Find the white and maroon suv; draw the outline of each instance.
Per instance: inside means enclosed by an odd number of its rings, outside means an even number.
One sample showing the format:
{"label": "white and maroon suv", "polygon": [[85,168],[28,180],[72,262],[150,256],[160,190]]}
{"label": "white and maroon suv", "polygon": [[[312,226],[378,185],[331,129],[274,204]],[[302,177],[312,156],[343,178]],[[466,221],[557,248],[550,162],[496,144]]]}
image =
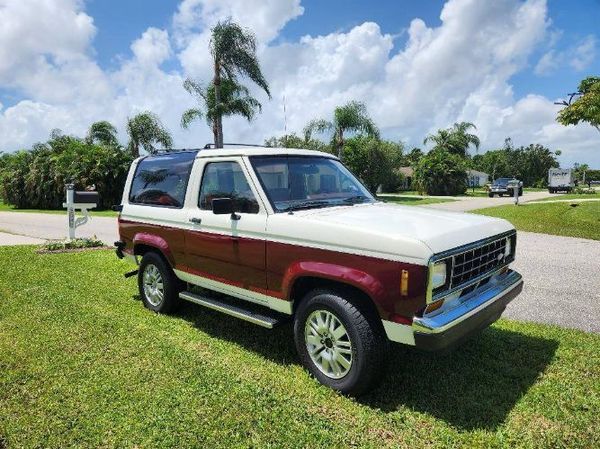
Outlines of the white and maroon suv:
{"label": "white and maroon suv", "polygon": [[378,200],[332,155],[315,151],[242,147],[230,149],[173,152],[137,159],[131,166],[124,192],[119,220],[120,241],[116,242],[119,257],[127,256],[139,264],[138,284],[145,307],[157,312],[169,312],[183,299],[271,329],[289,315],[293,320],[296,346],[303,364],[320,382],[342,392],[358,394],[372,387],[383,371],[388,340],[429,350],[442,349],[497,320],[507,305],[522,289],[521,275],[507,267],[515,255],[516,235],[514,228],[502,219],[390,204]]}

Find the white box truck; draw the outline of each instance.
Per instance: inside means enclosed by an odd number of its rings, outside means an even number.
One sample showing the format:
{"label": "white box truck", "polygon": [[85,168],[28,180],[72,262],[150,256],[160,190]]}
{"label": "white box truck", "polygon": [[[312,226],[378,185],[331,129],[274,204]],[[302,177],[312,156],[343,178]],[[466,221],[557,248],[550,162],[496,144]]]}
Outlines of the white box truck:
{"label": "white box truck", "polygon": [[548,187],[549,193],[555,193],[560,191],[567,192],[572,191],[575,186],[574,173],[573,169],[551,168],[548,174]]}

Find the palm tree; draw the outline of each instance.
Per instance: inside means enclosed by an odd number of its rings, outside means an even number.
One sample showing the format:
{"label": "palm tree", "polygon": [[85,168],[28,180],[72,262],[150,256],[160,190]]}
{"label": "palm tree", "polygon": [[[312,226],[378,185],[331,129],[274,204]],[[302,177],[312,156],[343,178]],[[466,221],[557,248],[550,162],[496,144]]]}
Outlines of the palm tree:
{"label": "palm tree", "polygon": [[342,158],[342,151],[344,144],[344,133],[350,132],[363,133],[372,137],[379,138],[379,130],[369,116],[364,103],[356,101],[352,101],[344,105],[335,108],[333,121],[329,121],[322,119],[311,120],[304,129],[305,140],[310,141],[313,132],[318,132],[333,131],[332,140],[340,159]]}
{"label": "palm tree", "polygon": [[429,134],[424,140],[424,145],[432,141],[434,145],[433,150],[444,150],[464,157],[466,156],[470,145],[474,145],[478,150],[480,143],[478,136],[468,133],[468,130],[472,128],[476,130],[476,126],[472,123],[466,122],[453,123],[455,124],[450,128],[446,129],[439,129],[436,134]]}
{"label": "palm tree", "polygon": [[91,144],[98,143],[102,145],[111,146],[118,146],[117,134],[117,130],[110,122],[106,121],[99,121],[93,123],[90,127],[87,134],[86,141]]}
{"label": "palm tree", "polygon": [[222,117],[224,113],[222,85],[224,79],[238,84],[238,75],[246,76],[261,88],[271,97],[268,84],[262,73],[256,53],[256,39],[253,33],[229,19],[218,23],[213,29],[209,47],[213,61],[214,74],[212,83],[214,87],[215,115],[215,145],[218,149],[223,147],[223,138]]}
{"label": "palm tree", "polygon": [[140,146],[149,153],[154,153],[157,151],[154,144],[158,144],[164,148],[168,148],[172,146],[172,138],[168,130],[162,124],[159,118],[154,114],[146,110],[127,120],[127,132],[130,138],[128,146],[134,157],[140,156]]}
{"label": "palm tree", "polygon": [[241,115],[249,121],[253,119],[257,112],[261,112],[262,106],[255,98],[251,97],[248,89],[244,86],[240,85],[229,79],[222,79],[220,87],[220,93],[221,99],[220,106],[217,113],[215,90],[215,85],[211,83],[208,87],[204,88],[198,83],[189,78],[184,81],[183,87],[193,96],[198,100],[199,107],[186,110],[183,114],[181,120],[181,126],[186,130],[194,120],[204,117],[207,123],[212,129],[215,143],[219,141],[218,125],[217,118],[220,111],[220,117],[232,115]]}

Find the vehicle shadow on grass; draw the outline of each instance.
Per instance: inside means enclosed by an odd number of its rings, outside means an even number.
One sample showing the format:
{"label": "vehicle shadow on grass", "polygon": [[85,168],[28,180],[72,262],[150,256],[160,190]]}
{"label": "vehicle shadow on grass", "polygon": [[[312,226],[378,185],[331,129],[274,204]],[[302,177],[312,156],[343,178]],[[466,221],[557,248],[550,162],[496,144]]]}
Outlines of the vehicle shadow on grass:
{"label": "vehicle shadow on grass", "polygon": [[[493,430],[500,426],[519,400],[536,381],[553,359],[558,345],[558,341],[524,335],[519,333],[493,327],[487,329],[452,351],[441,353],[427,353],[397,344],[390,345],[387,373],[379,387],[371,393],[357,398],[357,402],[383,412],[393,412],[402,406],[431,415],[456,427],[468,430],[480,429]],[[223,314],[185,303],[178,315],[191,323],[200,330],[220,339],[230,341],[250,350],[275,363],[286,365],[299,363],[294,347],[292,326],[289,322],[270,331],[240,320],[224,318]]]}

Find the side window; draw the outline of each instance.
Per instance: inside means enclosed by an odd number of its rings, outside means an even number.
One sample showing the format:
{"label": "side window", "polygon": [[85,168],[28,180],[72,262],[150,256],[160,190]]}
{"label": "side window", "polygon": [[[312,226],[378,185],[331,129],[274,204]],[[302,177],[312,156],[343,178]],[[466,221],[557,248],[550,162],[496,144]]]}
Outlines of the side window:
{"label": "side window", "polygon": [[191,170],[196,155],[195,151],[185,153],[175,153],[148,157],[140,161],[133,179],[129,196],[129,203],[178,208],[183,207],[188,182]]}
{"label": "side window", "polygon": [[244,172],[237,162],[216,162],[212,163],[208,163],[205,167],[200,189],[199,204],[200,209],[207,210],[212,210],[212,200],[216,198],[232,198],[235,210],[242,213],[251,213],[256,214],[259,210],[259,205],[251,189]]}

